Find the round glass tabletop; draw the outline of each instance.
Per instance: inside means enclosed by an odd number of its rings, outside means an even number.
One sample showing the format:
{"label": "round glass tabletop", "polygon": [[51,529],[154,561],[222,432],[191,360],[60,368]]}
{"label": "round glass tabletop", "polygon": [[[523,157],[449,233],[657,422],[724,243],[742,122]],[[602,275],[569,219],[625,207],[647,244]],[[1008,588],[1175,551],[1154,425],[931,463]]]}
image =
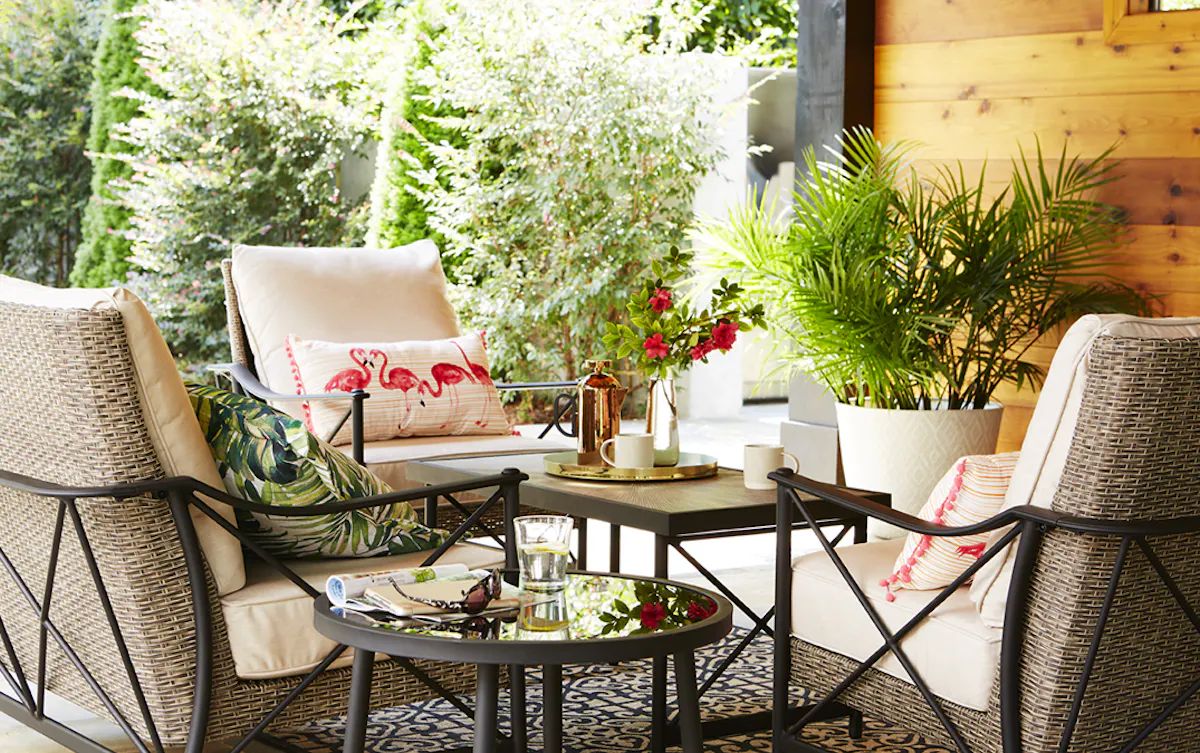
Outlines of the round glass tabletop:
{"label": "round glass tabletop", "polygon": [[[323,596],[317,603],[317,629],[325,635],[348,645],[401,656],[484,661],[494,654],[500,661],[522,663],[517,654],[541,658],[529,663],[559,663],[549,655],[569,657],[568,661],[608,661],[663,654],[708,644],[730,632],[732,607],[723,597],[702,589],[670,581],[615,575],[570,573],[564,590],[556,592],[520,591],[518,607],[495,615],[471,617],[447,615],[451,619],[441,622],[396,618],[384,621],[330,606]],[[433,644],[454,644],[440,649]]]}

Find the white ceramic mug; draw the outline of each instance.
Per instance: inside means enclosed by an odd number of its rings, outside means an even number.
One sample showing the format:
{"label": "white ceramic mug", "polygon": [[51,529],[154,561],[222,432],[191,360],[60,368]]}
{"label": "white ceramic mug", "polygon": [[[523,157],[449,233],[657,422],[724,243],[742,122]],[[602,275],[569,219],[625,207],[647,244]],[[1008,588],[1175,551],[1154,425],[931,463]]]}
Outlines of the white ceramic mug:
{"label": "white ceramic mug", "polygon": [[793,471],[798,471],[799,466],[798,459],[793,455],[784,451],[782,445],[754,444],[745,445],[744,464],[744,484],[746,488],[758,490],[775,490],[775,482],[768,479],[767,475],[779,468],[788,465],[786,461],[790,461]]}
{"label": "white ceramic mug", "polygon": [[[650,468],[654,467],[654,452],[653,435],[646,433],[622,433],[605,441],[600,448],[601,458],[612,467],[627,469]],[[614,449],[611,458],[607,451],[610,446]]]}

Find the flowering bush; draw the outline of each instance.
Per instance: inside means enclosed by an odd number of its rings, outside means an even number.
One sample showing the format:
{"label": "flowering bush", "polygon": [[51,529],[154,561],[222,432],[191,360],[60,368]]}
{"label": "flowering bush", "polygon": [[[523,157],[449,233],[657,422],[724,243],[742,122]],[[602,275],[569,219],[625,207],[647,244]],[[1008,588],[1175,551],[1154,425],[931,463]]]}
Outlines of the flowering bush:
{"label": "flowering bush", "polygon": [[134,286],[146,299],[178,357],[190,363],[224,356],[223,294],[216,265],[237,242],[273,245],[351,245],[361,242],[365,217],[359,202],[347,201],[341,194],[340,162],[347,149],[355,149],[377,130],[380,93],[393,65],[387,54],[396,36],[390,24],[378,22],[366,31],[353,21],[338,18],[317,0],[288,0],[265,4],[252,0],[149,0],[137,10],[145,18],[137,34],[144,70],[162,96],[125,90],[140,104],[140,115],[116,131],[133,153],[104,155],[126,161],[134,168],[132,177],[112,190],[132,213],[130,236],[133,244]]}
{"label": "flowering bush", "polygon": [[713,289],[708,306],[698,312],[689,302],[687,296],[678,296],[678,285],[689,272],[693,254],[681,252],[673,246],[663,260],[652,262],[652,275],[644,280],[641,288],[627,304],[630,325],[609,322],[602,342],[620,358],[628,358],[643,374],[664,377],[684,371],[697,361],[706,362],[713,351],[727,352],[735,344],[738,332],[763,326],[765,313],[762,304],[748,305],[741,301],[743,288],[724,279]]}
{"label": "flowering bush", "polygon": [[[692,199],[699,180],[721,158],[713,83],[721,79],[710,56],[680,52],[691,28],[667,0],[474,0],[453,8],[443,31],[432,43],[430,65],[414,73],[431,106],[460,109],[462,116],[429,119],[466,135],[465,143],[430,143],[434,169],[417,173],[417,191],[430,210],[429,226],[447,239],[446,254],[459,259],[456,303],[467,325],[488,330],[492,363],[506,378],[518,380],[577,376],[584,360],[595,356],[607,323],[620,318],[630,294],[625,282],[645,269],[650,251],[680,240],[691,218]],[[646,34],[647,17],[659,17],[659,33],[654,39]]]}

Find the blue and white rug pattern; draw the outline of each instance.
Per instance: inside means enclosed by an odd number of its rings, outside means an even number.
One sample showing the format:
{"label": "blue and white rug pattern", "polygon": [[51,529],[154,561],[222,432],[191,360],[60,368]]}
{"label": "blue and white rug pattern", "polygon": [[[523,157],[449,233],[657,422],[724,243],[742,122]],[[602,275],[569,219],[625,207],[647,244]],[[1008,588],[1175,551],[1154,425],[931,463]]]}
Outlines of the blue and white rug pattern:
{"label": "blue and white rug pattern", "polygon": [[[650,750],[650,664],[649,660],[618,665],[564,667],[564,747],[568,753],[637,753]],[[433,753],[472,746],[473,723],[451,704],[441,699],[374,712],[369,719],[367,750],[371,753]],[[770,708],[772,669],[770,640],[759,637],[702,698],[702,713],[705,718],[755,712]],[[857,741],[849,738],[844,720],[810,725],[805,732],[805,740],[833,753],[951,753],[943,747],[924,743],[917,735],[880,722],[867,720],[865,735]],[[311,723],[290,732],[276,734],[303,749],[317,751],[340,750],[344,718],[335,718]],[[706,741],[705,753],[740,753],[771,750],[769,729],[757,733]],[[540,672],[532,669],[526,697],[530,729],[530,750],[541,750],[541,699]],[[696,653],[700,683],[724,656],[745,634],[739,628],[726,639]],[[508,734],[506,693],[501,693],[501,730]],[[802,693],[796,692],[792,701],[802,701]]]}

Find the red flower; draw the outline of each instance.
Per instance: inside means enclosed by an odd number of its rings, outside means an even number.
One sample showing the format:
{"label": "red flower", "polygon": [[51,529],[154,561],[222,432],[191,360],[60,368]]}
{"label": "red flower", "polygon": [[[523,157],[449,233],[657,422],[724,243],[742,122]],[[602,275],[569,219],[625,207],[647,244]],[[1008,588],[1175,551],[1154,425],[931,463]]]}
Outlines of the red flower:
{"label": "red flower", "polygon": [[705,619],[716,613],[716,605],[710,598],[703,607],[695,602],[690,602],[687,611],[687,616],[689,620],[698,621]]}
{"label": "red flower", "polygon": [[654,295],[650,298],[649,303],[652,309],[657,312],[661,313],[667,310],[672,305],[672,291],[660,288],[655,290]]}
{"label": "red flower", "polygon": [[693,361],[697,361],[707,356],[715,347],[713,339],[707,339],[700,342],[690,350],[691,357]]}
{"label": "red flower", "polygon": [[714,347],[724,352],[732,348],[737,338],[738,328],[737,324],[729,322],[724,322],[715,326],[712,332],[712,339]]}
{"label": "red flower", "polygon": [[661,622],[666,616],[664,607],[658,603],[644,603],[642,607],[640,614],[641,625],[648,630],[656,630]]}
{"label": "red flower", "polygon": [[649,337],[642,343],[648,357],[652,359],[657,358],[661,359],[667,357],[669,352],[669,348],[663,341],[663,336],[660,332]]}

